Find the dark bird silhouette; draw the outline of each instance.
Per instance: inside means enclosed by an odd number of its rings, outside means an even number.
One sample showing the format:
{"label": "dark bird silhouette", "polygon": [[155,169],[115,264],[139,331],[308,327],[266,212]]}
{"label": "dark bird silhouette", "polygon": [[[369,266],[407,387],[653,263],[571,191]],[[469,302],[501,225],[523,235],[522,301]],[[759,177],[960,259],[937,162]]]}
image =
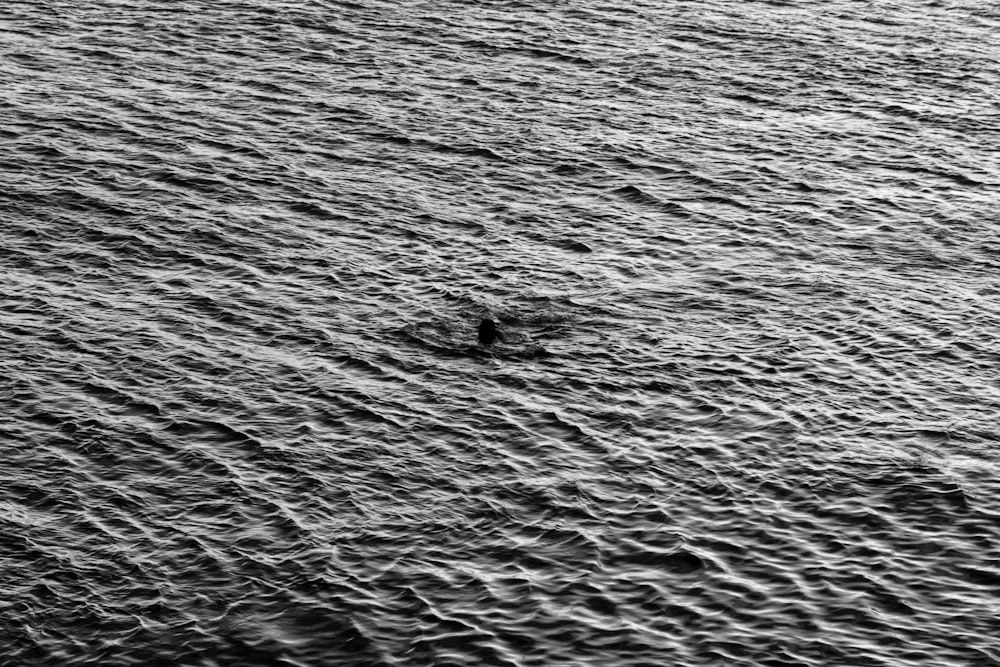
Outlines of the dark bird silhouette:
{"label": "dark bird silhouette", "polygon": [[490,345],[497,339],[498,335],[496,324],[493,320],[486,318],[481,321],[478,328],[478,339],[481,344],[485,346]]}

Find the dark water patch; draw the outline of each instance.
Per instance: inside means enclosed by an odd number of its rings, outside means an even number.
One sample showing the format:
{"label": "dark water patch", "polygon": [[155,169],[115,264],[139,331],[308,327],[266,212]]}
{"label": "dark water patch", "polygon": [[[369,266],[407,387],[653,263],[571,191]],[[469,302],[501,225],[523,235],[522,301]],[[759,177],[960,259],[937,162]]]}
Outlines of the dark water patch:
{"label": "dark water patch", "polygon": [[654,195],[650,194],[635,186],[627,185],[612,191],[612,194],[625,200],[632,203],[650,207],[659,211],[680,217],[688,217],[692,215],[686,208],[679,204],[662,200]]}
{"label": "dark water patch", "polygon": [[562,247],[573,252],[582,253],[592,253],[593,249],[587,244],[581,241],[567,240],[560,242],[561,247]]}
{"label": "dark water patch", "polygon": [[480,319],[469,318],[464,321],[460,320],[440,320],[409,324],[403,327],[402,332],[408,339],[440,352],[462,356],[469,355],[511,359],[543,357],[549,354],[542,345],[535,343],[528,332],[519,330],[513,326],[505,325],[500,328],[497,341],[489,345],[480,344],[475,333]]}
{"label": "dark water patch", "polygon": [[545,60],[552,60],[574,64],[593,67],[594,63],[590,59],[547,49],[537,48],[529,48],[522,50],[533,57]]}

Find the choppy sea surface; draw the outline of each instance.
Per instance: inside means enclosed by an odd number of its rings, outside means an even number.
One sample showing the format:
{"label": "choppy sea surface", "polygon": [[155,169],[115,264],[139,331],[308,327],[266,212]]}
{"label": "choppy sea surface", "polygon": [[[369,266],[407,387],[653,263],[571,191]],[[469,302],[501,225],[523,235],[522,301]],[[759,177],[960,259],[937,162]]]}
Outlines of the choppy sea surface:
{"label": "choppy sea surface", "polygon": [[[974,1],[445,1],[20,0],[0,11],[0,665],[70,665],[936,666],[1000,664],[1000,151],[1000,8]],[[503,340],[483,348],[474,332],[484,316],[499,321]]]}

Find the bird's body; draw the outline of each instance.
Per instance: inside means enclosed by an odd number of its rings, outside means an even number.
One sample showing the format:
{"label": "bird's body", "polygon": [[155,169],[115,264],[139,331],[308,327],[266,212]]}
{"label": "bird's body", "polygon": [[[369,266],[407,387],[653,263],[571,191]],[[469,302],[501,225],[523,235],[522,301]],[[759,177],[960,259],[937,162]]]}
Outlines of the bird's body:
{"label": "bird's body", "polygon": [[481,321],[478,328],[478,339],[481,344],[485,346],[491,345],[498,338],[498,332],[496,324],[493,320],[486,318]]}

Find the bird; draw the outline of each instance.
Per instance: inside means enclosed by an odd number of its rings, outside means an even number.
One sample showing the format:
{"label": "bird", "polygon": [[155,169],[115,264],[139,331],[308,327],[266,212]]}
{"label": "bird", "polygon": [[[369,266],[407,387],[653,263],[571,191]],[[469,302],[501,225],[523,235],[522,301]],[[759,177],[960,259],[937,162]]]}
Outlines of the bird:
{"label": "bird", "polygon": [[498,338],[498,332],[496,324],[492,319],[486,318],[480,322],[478,329],[478,339],[481,344],[485,346],[491,345]]}

